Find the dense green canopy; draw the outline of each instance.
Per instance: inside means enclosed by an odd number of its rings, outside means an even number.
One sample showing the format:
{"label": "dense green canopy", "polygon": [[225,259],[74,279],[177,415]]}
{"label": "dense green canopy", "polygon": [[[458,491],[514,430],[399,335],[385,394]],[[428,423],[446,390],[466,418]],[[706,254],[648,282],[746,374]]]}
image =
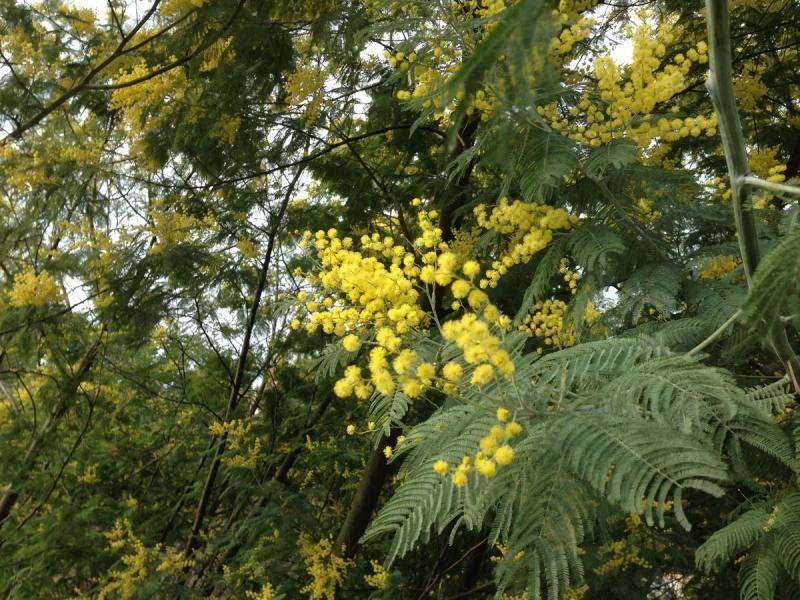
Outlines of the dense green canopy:
{"label": "dense green canopy", "polygon": [[106,3],[0,1],[0,598],[333,598],[775,599],[800,596],[800,430],[793,410],[800,391],[800,191],[800,3],[796,0],[619,1],[577,0],[110,0]]}

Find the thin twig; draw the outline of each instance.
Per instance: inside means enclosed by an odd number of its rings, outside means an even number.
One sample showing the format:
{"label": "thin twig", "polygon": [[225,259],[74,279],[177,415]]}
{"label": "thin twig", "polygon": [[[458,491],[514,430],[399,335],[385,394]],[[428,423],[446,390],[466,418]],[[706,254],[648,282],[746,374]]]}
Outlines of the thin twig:
{"label": "thin twig", "polygon": [[800,187],[767,181],[752,175],[743,176],[739,181],[740,185],[747,186],[758,187],[776,194],[787,194],[800,196]]}
{"label": "thin twig", "polygon": [[705,339],[693,348],[687,352],[687,356],[694,356],[706,348],[723,334],[742,314],[742,310],[739,309],[719,327]]}

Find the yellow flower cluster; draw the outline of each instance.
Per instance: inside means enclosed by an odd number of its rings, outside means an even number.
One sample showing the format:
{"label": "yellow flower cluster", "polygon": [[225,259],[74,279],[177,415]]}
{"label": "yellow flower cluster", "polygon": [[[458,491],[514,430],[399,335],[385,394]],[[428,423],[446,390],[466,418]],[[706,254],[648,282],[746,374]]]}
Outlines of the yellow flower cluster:
{"label": "yellow flower cluster", "polygon": [[753,63],[749,63],[745,65],[740,74],[735,78],[733,83],[734,91],[739,108],[744,111],[757,111],[761,109],[760,102],[764,96],[768,94],[769,90],[767,86],[761,79],[765,69]]}
{"label": "yellow flower cluster", "polygon": [[586,596],[589,591],[589,585],[585,583],[581,585],[576,587],[569,586],[565,591],[563,600],[583,600]]}
{"label": "yellow flower cluster", "polygon": [[534,255],[546,247],[553,240],[553,232],[557,230],[568,230],[578,222],[577,217],[570,215],[563,209],[540,204],[527,203],[517,200],[512,203],[506,198],[502,198],[497,206],[492,209],[491,213],[487,216],[485,204],[477,206],[474,211],[479,227],[510,236],[505,250],[499,258],[495,260],[480,282],[480,288],[496,287],[500,279],[510,267],[528,262]]}
{"label": "yellow flower cluster", "polygon": [[88,466],[83,473],[76,478],[79,482],[87,484],[93,484],[99,482],[100,478],[97,474],[97,465],[93,464]]}
{"label": "yellow flower cluster", "polygon": [[550,43],[548,56],[552,64],[557,67],[562,66],[564,62],[568,60],[568,56],[572,51],[575,45],[587,39],[592,34],[592,26],[595,24],[594,20],[584,17],[579,17],[570,25],[566,25],[571,20],[572,11],[567,12],[554,10],[553,15],[557,17],[564,26],[559,35],[553,38]]}
{"label": "yellow flower cluster", "polygon": [[[494,379],[496,370],[506,377],[512,376],[515,370],[515,366],[506,350],[502,349],[502,339],[498,336],[493,334],[488,323],[473,313],[467,313],[459,319],[446,322],[442,328],[442,335],[445,340],[454,342],[462,351],[464,359],[469,365],[475,365],[470,381],[471,385],[485,385]],[[455,382],[461,376],[462,372],[458,363],[450,363],[443,368],[443,374],[448,381]],[[484,310],[484,315],[494,305],[488,305]]]}
{"label": "yellow flower cluster", "polygon": [[560,0],[559,2],[558,11],[569,16],[576,16],[581,13],[585,12],[597,5],[600,0]]}
{"label": "yellow flower cluster", "polygon": [[212,71],[218,67],[223,58],[227,55],[228,60],[235,57],[235,51],[230,46],[233,39],[231,36],[219,39],[202,52],[203,61],[200,68],[200,72],[207,72]]}
{"label": "yellow flower cluster", "polygon": [[[756,149],[749,154],[749,165],[753,172],[758,176],[767,181],[779,183],[785,181],[785,172],[788,167],[777,158],[777,154],[780,149],[780,145]],[[758,190],[752,194],[752,203],[754,208],[759,209],[768,208],[775,195],[763,190]]]}
{"label": "yellow flower cluster", "polygon": [[[309,299],[307,292],[301,291],[297,296],[298,301],[303,302],[310,313],[305,328],[311,333],[320,328],[326,333],[344,336],[350,331],[357,331],[370,326],[389,327],[399,336],[414,327],[426,325],[428,319],[419,305],[419,294],[415,287],[415,279],[421,270],[415,263],[415,256],[388,236],[382,238],[378,233],[361,238],[360,250],[354,250],[354,241],[348,237],[340,240],[335,228],[325,232],[305,232],[301,247],[306,246],[312,238],[319,261],[319,277],[308,277],[308,283],[322,289]],[[390,262],[388,269],[384,262],[387,258]]]}
{"label": "yellow flower cluster", "polygon": [[223,463],[229,466],[255,469],[261,454],[262,441],[260,437],[255,437],[251,446],[249,441],[252,424],[239,419],[226,422],[213,422],[209,427],[210,432],[217,437],[227,434],[228,449],[231,454],[223,458]]}
{"label": "yellow flower cluster", "polygon": [[762,527],[763,532],[768,532],[772,530],[775,526],[777,524],[780,513],[780,505],[775,505],[771,511],[769,516]]}
{"label": "yellow flower cluster", "polygon": [[300,551],[305,563],[307,572],[311,578],[311,582],[301,589],[301,592],[308,593],[311,600],[335,600],[336,588],[344,581],[345,573],[351,563],[332,550],[333,546],[330,540],[324,538],[315,544],[306,534],[301,534],[299,540]]}
{"label": "yellow flower cluster", "polygon": [[126,568],[122,570],[115,570],[111,572],[110,580],[100,591],[97,596],[98,600],[104,600],[109,594],[124,600],[132,598],[137,594],[139,584],[147,578],[147,551],[142,541],[134,533],[130,523],[126,518],[116,521],[113,529],[105,534],[111,549],[119,550],[130,544],[132,552],[124,556],[122,561]]}
{"label": "yellow flower cluster", "polygon": [[393,53],[388,51],[384,51],[384,58],[386,58],[390,67],[398,69],[402,71],[407,71],[410,67],[417,59],[417,54],[414,52],[410,52],[407,56],[405,52],[399,51]]}
{"label": "yellow flower cluster", "polygon": [[[533,306],[533,313],[526,316],[518,328],[531,337],[535,337],[544,341],[545,346],[553,346],[557,348],[565,348],[575,344],[575,336],[571,325],[565,326],[564,321],[568,306],[563,301],[556,299],[549,299]],[[536,352],[543,353],[544,347],[539,345]]]}
{"label": "yellow flower cluster", "polygon": [[611,555],[610,559],[600,566],[594,569],[595,573],[601,576],[609,574],[615,571],[624,570],[632,566],[638,566],[647,569],[651,568],[649,561],[639,555],[641,549],[629,545],[626,540],[617,540],[603,546],[603,551]]}
{"label": "yellow flower cluster", "polygon": [[[487,120],[495,111],[500,104],[494,89],[487,87],[477,90],[467,98],[461,89],[453,97],[444,84],[460,69],[464,52],[475,44],[496,26],[496,22],[490,21],[472,29],[461,29],[460,39],[465,40],[467,31],[472,39],[466,42],[466,47],[460,47],[459,43],[443,42],[440,36],[424,36],[426,47],[419,50],[420,56],[415,52],[385,52],[384,57],[390,66],[408,74],[409,88],[397,91],[397,98],[402,101],[418,100],[424,108],[435,108],[434,119],[447,123],[457,103],[464,102],[466,114],[478,114],[482,120]],[[506,9],[506,0],[460,0],[451,4],[452,14],[446,16],[448,21],[468,19],[490,19]],[[438,29],[439,25],[434,25],[434,29]]]}
{"label": "yellow flower cluster", "polygon": [[385,589],[388,583],[389,574],[379,562],[375,560],[371,560],[370,563],[374,573],[363,576],[366,582],[369,586],[379,589]]}
{"label": "yellow flower cluster", "polygon": [[452,483],[457,487],[464,487],[467,483],[469,474],[473,470],[487,478],[495,477],[498,466],[506,466],[512,462],[514,457],[514,451],[508,442],[522,432],[522,426],[515,421],[507,422],[510,417],[509,410],[500,408],[497,412],[498,421],[506,425],[499,424],[492,426],[487,436],[481,439],[479,443],[480,450],[476,452],[475,456],[464,455],[460,463],[454,469],[446,460],[439,460],[434,463],[433,468],[436,473],[444,476],[452,471]]}
{"label": "yellow flower cluster", "polygon": [[41,307],[49,302],[58,300],[60,293],[59,289],[51,275],[45,270],[37,274],[32,267],[28,267],[14,276],[12,287],[8,293],[10,306],[23,307],[30,306]]}
{"label": "yellow flower cluster", "polygon": [[219,145],[227,144],[231,145],[234,141],[241,125],[241,119],[238,115],[222,114],[219,118],[209,134],[213,139],[218,140]]}
{"label": "yellow flower cluster", "polygon": [[161,543],[150,549],[146,548],[141,539],[136,536],[128,519],[118,519],[112,529],[104,534],[112,550],[121,550],[128,547],[130,551],[121,558],[124,569],[113,570],[109,573],[108,582],[102,587],[97,596],[97,600],[104,600],[109,597],[127,600],[139,596],[141,584],[147,579],[149,570],[154,568],[156,572],[170,576],[182,571],[194,564],[193,560],[186,558],[182,551],[171,547],[164,548]]}
{"label": "yellow flower cluster", "polygon": [[771,182],[782,182],[786,179],[784,173],[787,169],[786,165],[781,162],[777,155],[781,147],[776,145],[763,148],[759,148],[750,152],[749,157],[749,166],[756,175]]}
{"label": "yellow flower cluster", "polygon": [[722,279],[735,269],[740,263],[739,257],[732,255],[724,255],[713,258],[706,263],[699,274],[699,279],[704,280],[717,280]]}
{"label": "yellow flower cluster", "polygon": [[162,16],[169,17],[175,17],[179,15],[184,14],[192,10],[202,7],[208,0],[167,0],[160,6],[159,11]]}
{"label": "yellow flower cluster", "polygon": [[[455,342],[464,352],[464,360],[475,367],[470,382],[479,386],[492,380],[496,370],[509,377],[515,367],[507,352],[501,348],[502,339],[491,332],[492,325],[504,330],[510,328],[511,320],[489,301],[488,296],[472,283],[482,270],[479,263],[454,253],[441,238],[442,232],[434,223],[436,211],[420,210],[418,221],[420,232],[410,251],[389,236],[362,236],[358,245],[350,238],[340,239],[336,230],[305,234],[301,246],[313,245],[319,260],[319,273],[306,279],[318,289],[311,295],[302,290],[296,297],[308,312],[305,327],[311,333],[318,328],[341,337],[344,349],[354,354],[365,344],[370,344],[366,371],[357,365],[347,366],[343,376],[333,387],[338,397],[354,396],[367,400],[375,390],[382,395],[390,395],[399,389],[410,398],[417,398],[430,386],[437,385],[447,392],[453,392],[463,373],[463,367],[455,360],[441,366],[424,360],[409,345],[414,342],[417,330],[425,333],[430,319],[422,307],[422,292],[432,305],[436,294],[451,292],[453,310],[463,309],[482,312],[469,312],[460,319],[445,323],[442,327],[444,339]],[[296,329],[303,325],[299,318],[292,323]],[[415,199],[414,206],[422,204]]]}
{"label": "yellow flower cluster", "polygon": [[458,1],[452,2],[452,6],[455,11],[462,14],[466,13],[474,15],[480,18],[486,18],[494,16],[505,10],[506,6],[505,0],[467,0],[466,2]]}
{"label": "yellow flower cluster", "polygon": [[259,592],[255,592],[249,591],[245,592],[245,595],[248,600],[272,600],[275,596],[275,590],[270,582],[265,582]]}
{"label": "yellow flower cluster", "polygon": [[569,269],[568,261],[566,259],[562,259],[559,268],[559,273],[563,275],[563,279],[569,288],[571,293],[576,294],[578,283],[580,279],[578,273]]}
{"label": "yellow flower cluster", "polygon": [[171,247],[185,242],[192,237],[192,230],[200,223],[194,217],[185,213],[159,210],[153,210],[150,214],[151,224],[145,229],[158,240],[150,249],[150,253],[157,254]]}
{"label": "yellow flower cluster", "polygon": [[[144,80],[136,84],[114,89],[111,96],[111,108],[121,110],[129,127],[135,132],[141,131],[146,119],[148,128],[156,128],[170,116],[171,112],[164,108],[165,104],[183,99],[187,91],[188,83],[183,69],[179,67],[149,78],[150,74],[162,65],[149,65],[142,59],[128,71],[120,71],[115,78],[115,83],[126,83],[140,79]],[[177,58],[173,56],[166,62],[174,62]]]}
{"label": "yellow flower cluster", "polygon": [[636,204],[639,209],[644,220],[652,222],[660,217],[660,212],[653,209],[653,201],[643,197],[639,198]]}
{"label": "yellow flower cluster", "polygon": [[555,102],[537,108],[539,114],[557,131],[578,142],[593,146],[599,146],[617,139],[630,138],[643,148],[648,148],[653,140],[659,138],[666,141],[675,141],[687,136],[714,135],[716,131],[716,115],[668,119],[654,115],[655,109],[686,87],[686,76],[693,64],[708,63],[708,46],[703,40],[683,53],[678,53],[662,67],[669,46],[676,38],[676,32],[664,27],[655,32],[648,18],[643,18],[640,27],[629,31],[633,47],[633,62],[623,73],[609,55],[595,59],[593,76],[585,72],[585,79],[596,80],[596,89],[585,92],[576,106],[565,108]]}
{"label": "yellow flower cluster", "polygon": [[294,106],[301,106],[305,105],[304,114],[307,123],[313,121],[319,113],[325,98],[325,81],[327,76],[324,70],[315,64],[306,64],[288,76],[285,88],[287,95],[286,102]]}

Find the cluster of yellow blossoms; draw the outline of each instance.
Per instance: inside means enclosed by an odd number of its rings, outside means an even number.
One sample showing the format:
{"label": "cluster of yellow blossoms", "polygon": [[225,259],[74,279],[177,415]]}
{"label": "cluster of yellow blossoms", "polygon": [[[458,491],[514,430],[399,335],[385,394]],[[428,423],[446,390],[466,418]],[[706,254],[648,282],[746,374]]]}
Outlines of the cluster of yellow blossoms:
{"label": "cluster of yellow blossoms", "polygon": [[[229,454],[223,458],[223,463],[229,466],[255,469],[262,454],[262,442],[260,437],[251,435],[252,423],[241,419],[237,419],[227,422],[216,422],[209,425],[209,430],[216,438],[227,434],[227,443]],[[252,445],[248,442],[253,438]]]}
{"label": "cluster of yellow blossoms", "polygon": [[600,0],[560,0],[559,3],[558,10],[563,13],[573,17],[592,8],[598,4]]}
{"label": "cluster of yellow blossoms", "polygon": [[716,131],[716,118],[713,112],[708,116],[666,118],[655,113],[658,106],[668,101],[687,86],[686,76],[693,65],[708,63],[708,46],[703,40],[683,53],[678,53],[662,67],[669,46],[676,38],[676,32],[663,28],[655,32],[645,15],[640,26],[630,32],[633,48],[633,62],[623,73],[610,56],[595,59],[593,78],[597,81],[596,91],[586,91],[576,106],[565,109],[556,102],[538,107],[538,112],[555,130],[580,143],[597,146],[622,138],[633,139],[641,148],[646,148],[657,138],[667,141],[675,141],[687,136],[714,135]]}
{"label": "cluster of yellow blossoms", "polygon": [[569,288],[571,294],[575,294],[577,292],[577,288],[580,277],[578,273],[569,269],[568,260],[565,258],[560,261],[559,272],[563,277],[563,279]]}
{"label": "cluster of yellow blossoms", "polygon": [[125,568],[110,571],[108,582],[102,587],[97,596],[97,600],[103,600],[110,597],[126,600],[137,597],[141,590],[141,585],[147,578],[151,570],[169,576],[180,572],[193,565],[194,561],[185,557],[179,549],[158,544],[149,550],[134,532],[129,519],[118,519],[112,529],[104,534],[108,540],[110,549],[117,551],[127,547],[129,552],[120,559]]}
{"label": "cluster of yellow blossoms", "polygon": [[743,67],[742,71],[736,78],[733,83],[735,95],[738,107],[744,111],[756,111],[760,109],[759,103],[769,92],[769,87],[761,80],[765,69],[754,63],[748,63]]}
{"label": "cluster of yellow blossoms", "polygon": [[[297,295],[300,311],[290,326],[313,332],[318,329],[341,338],[342,347],[353,355],[368,346],[366,368],[351,363],[333,388],[336,396],[369,399],[374,392],[388,396],[400,391],[409,398],[417,398],[431,385],[452,394],[463,381],[476,386],[489,384],[499,375],[511,378],[515,369],[513,360],[502,346],[505,333],[511,330],[511,319],[500,311],[481,288],[494,287],[510,266],[526,262],[551,241],[555,230],[570,228],[577,220],[562,209],[516,201],[512,203],[505,198],[488,214],[485,206],[477,207],[478,229],[489,229],[508,237],[491,269],[480,279],[481,265],[468,257],[469,245],[442,242],[442,230],[435,223],[438,213],[420,208],[418,215],[419,236],[405,247],[389,235],[364,235],[357,241],[349,237],[341,238],[336,230],[304,232],[301,247],[313,246],[318,262],[315,273],[306,276],[305,281],[314,291],[300,291]],[[445,341],[454,343],[463,353],[456,361],[432,361],[415,347],[420,335],[426,336],[431,325],[438,327]],[[451,309],[463,314],[441,324],[428,310],[449,294]],[[578,275],[570,273],[564,277],[570,287],[574,287]],[[422,201],[415,199],[411,204],[418,208]]]}
{"label": "cluster of yellow blossoms", "polygon": [[485,205],[476,206],[474,212],[480,227],[510,236],[505,250],[499,258],[495,260],[480,282],[480,288],[496,287],[500,279],[511,266],[527,263],[537,253],[546,247],[553,240],[553,232],[557,230],[568,230],[578,222],[577,216],[570,215],[563,209],[539,204],[525,203],[518,200],[510,203],[507,198],[503,198],[487,217]]}
{"label": "cluster of yellow blossoms", "polygon": [[[301,247],[313,246],[319,262],[316,274],[307,276],[305,281],[317,291],[298,293],[297,299],[306,313],[293,320],[291,326],[313,332],[318,329],[340,337],[343,348],[354,355],[366,344],[369,348],[366,370],[355,364],[347,366],[342,377],[333,388],[337,396],[368,399],[374,391],[389,396],[399,390],[410,398],[417,398],[432,384],[449,393],[466,377],[472,385],[483,385],[492,381],[497,372],[511,377],[515,365],[502,346],[502,335],[511,328],[511,319],[497,308],[475,282],[481,271],[479,263],[443,241],[441,229],[435,225],[436,212],[420,209],[418,217],[419,235],[408,248],[398,243],[392,236],[376,234],[362,236],[358,242],[349,237],[341,238],[335,229],[304,233]],[[502,233],[512,233],[507,264],[516,264],[528,259],[550,241],[553,229],[568,227],[574,220],[562,209],[504,201],[484,223]],[[463,361],[434,362],[427,360],[413,348],[419,333],[426,334],[432,322],[427,308],[436,305],[436,296],[448,293],[452,296],[451,307],[466,314],[438,326],[445,341],[453,342],[463,351]],[[420,206],[421,201],[414,199],[413,205]],[[524,234],[523,229],[536,229]]]}
{"label": "cluster of yellow blossoms", "polygon": [[480,450],[476,452],[475,456],[464,455],[460,463],[453,468],[446,460],[439,460],[434,463],[433,468],[435,472],[443,476],[452,472],[452,482],[457,488],[467,485],[469,472],[474,471],[490,479],[496,475],[498,466],[505,466],[511,463],[514,457],[514,451],[508,442],[522,432],[522,426],[516,421],[508,422],[511,416],[510,412],[504,408],[499,408],[496,415],[499,422],[506,425],[499,424],[492,426],[487,436],[481,439],[479,443]]}
{"label": "cluster of yellow blossoms", "polygon": [[[557,299],[549,299],[534,305],[533,312],[525,317],[518,328],[531,337],[535,337],[543,340],[546,346],[553,346],[557,348],[564,348],[574,345],[575,341],[574,331],[571,326],[565,326],[565,317],[567,310],[567,304]],[[542,353],[545,347],[539,346],[537,352]]]}
{"label": "cluster of yellow blossoms", "polygon": [[385,589],[388,584],[389,578],[389,574],[379,562],[375,560],[371,560],[370,563],[374,573],[363,576],[369,586],[379,589]]}
{"label": "cluster of yellow blossoms", "polygon": [[49,302],[58,300],[61,294],[55,281],[47,271],[42,271],[37,274],[33,268],[29,267],[14,276],[12,287],[8,293],[10,305],[16,307],[24,307],[28,306],[41,307]]}
{"label": "cluster of yellow blossoms", "polygon": [[[115,83],[122,84],[143,79],[139,84],[116,88],[111,94],[111,107],[122,112],[128,126],[135,132],[141,132],[146,117],[149,128],[156,128],[171,116],[171,110],[154,110],[169,103],[181,101],[187,92],[188,84],[183,68],[175,68],[154,76],[148,76],[164,65],[149,65],[143,59],[128,70],[120,70],[115,78]],[[171,55],[166,62],[174,62],[177,58]]]}
{"label": "cluster of yellow blossoms", "polygon": [[[476,365],[469,382],[473,385],[484,385],[490,382],[495,376],[495,369],[499,370],[504,376],[509,377],[514,373],[515,367],[507,351],[501,347],[502,339],[492,333],[489,324],[473,313],[467,313],[459,320],[455,320],[445,323],[442,329],[442,333],[445,340],[452,341],[462,350],[464,360],[470,365]],[[451,362],[443,366],[443,374],[446,380],[452,382],[457,382],[463,372],[459,363]],[[484,308],[484,315],[491,306]]]}
{"label": "cluster of yellow blossoms", "polygon": [[[755,148],[750,151],[748,159],[750,170],[759,177],[770,182],[780,183],[786,180],[785,172],[787,167],[778,156],[780,145]],[[732,192],[727,178],[714,177],[709,180],[708,185],[711,193],[723,201],[731,200]],[[763,209],[768,207],[770,202],[773,198],[773,194],[763,190],[754,190],[752,197],[753,208]]]}
{"label": "cluster of yellow blossoms", "polygon": [[345,574],[350,562],[334,551],[332,542],[326,538],[314,543],[306,534],[301,534],[299,541],[300,551],[305,563],[307,572],[311,578],[311,582],[300,591],[309,594],[310,600],[335,600],[336,589],[344,580]]}
{"label": "cluster of yellow blossoms", "polygon": [[706,262],[703,268],[699,273],[699,279],[704,280],[717,280],[722,279],[732,272],[735,268],[739,266],[740,262],[739,257],[732,255],[724,255],[715,257]]}
{"label": "cluster of yellow blossoms", "polygon": [[[551,41],[548,54],[551,64],[555,66],[560,66],[569,59],[569,55],[572,51],[575,45],[587,39],[591,34],[595,21],[589,18],[573,16],[572,12],[567,12],[554,10],[553,15],[557,17],[563,28],[558,36],[554,37]],[[574,21],[570,25],[570,21]]]}

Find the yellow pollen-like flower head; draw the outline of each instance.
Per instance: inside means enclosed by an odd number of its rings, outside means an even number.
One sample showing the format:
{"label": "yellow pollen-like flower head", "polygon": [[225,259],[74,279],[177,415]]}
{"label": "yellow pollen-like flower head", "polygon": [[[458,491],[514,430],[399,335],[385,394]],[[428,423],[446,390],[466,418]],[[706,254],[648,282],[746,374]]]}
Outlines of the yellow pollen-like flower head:
{"label": "yellow pollen-like flower head", "polygon": [[511,463],[514,457],[514,450],[508,445],[503,445],[495,451],[495,459],[499,465],[507,465]]}

